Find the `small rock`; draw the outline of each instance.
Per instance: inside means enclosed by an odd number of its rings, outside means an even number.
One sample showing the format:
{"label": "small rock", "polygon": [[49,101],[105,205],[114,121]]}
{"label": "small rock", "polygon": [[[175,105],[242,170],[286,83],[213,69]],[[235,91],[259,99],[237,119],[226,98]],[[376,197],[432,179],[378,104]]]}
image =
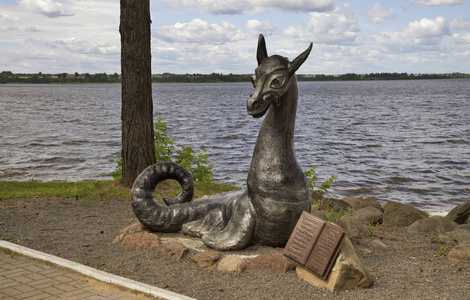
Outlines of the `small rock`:
{"label": "small rock", "polygon": [[389,247],[385,244],[379,240],[375,239],[373,239],[370,241],[370,245],[375,248],[388,249]]}
{"label": "small rock", "polygon": [[467,261],[470,260],[470,244],[459,244],[453,248],[447,256],[450,260],[454,261],[465,260]]}
{"label": "small rock", "polygon": [[172,257],[179,261],[183,257],[189,252],[189,248],[188,248],[181,243],[177,242],[173,242],[169,241],[171,242],[166,242],[161,245],[160,248],[160,252],[163,256]]}
{"label": "small rock", "polygon": [[332,268],[330,273],[326,280],[324,280],[314,274],[304,267],[299,264],[296,269],[297,274],[300,278],[315,286],[327,289],[331,291],[346,290],[351,289],[356,287],[367,288],[371,287],[374,284],[372,278],[365,268],[357,255],[353,245],[349,239],[350,238],[345,237],[338,257]]}
{"label": "small rock", "polygon": [[352,208],[350,204],[342,200],[331,198],[324,198],[321,202],[319,209],[319,210],[330,211],[340,212],[345,211],[349,208],[350,209]]}
{"label": "small rock", "polygon": [[247,272],[255,274],[264,275],[272,275],[276,274],[278,275],[283,274],[289,271],[294,269],[295,263],[291,260],[280,253],[272,253],[270,254],[262,254],[256,257],[250,261],[247,268]]}
{"label": "small rock", "polygon": [[349,238],[360,238],[365,237],[369,235],[368,231],[367,226],[362,223],[364,222],[358,219],[353,215],[354,216],[349,216],[341,218],[336,224],[343,228],[346,231]]}
{"label": "small rock", "polygon": [[470,244],[470,224],[465,224],[457,226],[453,231],[447,233],[448,236],[459,243],[460,244]]}
{"label": "small rock", "polygon": [[144,226],[139,222],[137,222],[120,230],[117,236],[114,238],[113,243],[118,243],[124,240],[125,237],[132,234],[143,231],[144,230]]}
{"label": "small rock", "polygon": [[374,200],[366,197],[362,197],[358,198],[354,197],[344,197],[342,200],[350,204],[355,211],[357,211],[363,208],[368,207],[374,207],[378,209],[382,212],[384,211],[384,210],[381,204]]}
{"label": "small rock", "polygon": [[391,201],[384,205],[383,224],[389,226],[401,227],[408,226],[412,224],[418,220],[423,218],[428,217],[428,213],[425,212],[413,207],[413,206],[406,204]]}
{"label": "small rock", "polygon": [[191,259],[192,260],[198,264],[202,269],[207,269],[213,267],[220,258],[221,257],[221,253],[217,251],[204,251],[193,256]]}
{"label": "small rock", "polygon": [[312,203],[316,204],[318,202],[316,201],[321,201],[325,198],[324,195],[324,191],[320,190],[310,190],[310,198],[312,202]]}
{"label": "small rock", "polygon": [[453,230],[457,225],[456,223],[444,217],[440,216],[433,216],[421,219],[415,222],[408,227],[408,233],[445,233]]}
{"label": "small rock", "polygon": [[452,232],[449,232],[445,234],[438,234],[436,241],[437,243],[444,244],[454,244],[454,240],[448,234]]}
{"label": "small rock", "polygon": [[465,224],[470,222],[470,202],[468,202],[457,206],[449,212],[445,217],[459,224]]}
{"label": "small rock", "polygon": [[312,208],[311,214],[325,221],[329,220],[328,219],[325,212],[321,210],[317,210]]}
{"label": "small rock", "polygon": [[382,223],[383,214],[381,210],[375,207],[371,206],[367,206],[356,211],[352,216],[361,221],[364,225],[368,225],[370,223],[376,224],[378,223]]}
{"label": "small rock", "polygon": [[227,256],[220,260],[220,261],[217,266],[217,269],[222,272],[240,274],[238,273],[242,273],[247,267],[247,264],[245,260],[239,257],[235,256]]}
{"label": "small rock", "polygon": [[121,244],[122,246],[138,248],[155,248],[159,246],[159,240],[157,235],[150,233],[146,231],[142,231],[134,234],[125,236]]}

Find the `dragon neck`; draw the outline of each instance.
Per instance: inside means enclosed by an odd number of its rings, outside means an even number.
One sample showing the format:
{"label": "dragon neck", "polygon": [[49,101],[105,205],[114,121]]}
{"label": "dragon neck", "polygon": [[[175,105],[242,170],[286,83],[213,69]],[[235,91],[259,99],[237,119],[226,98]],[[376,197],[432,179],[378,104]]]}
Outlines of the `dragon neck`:
{"label": "dragon neck", "polygon": [[248,176],[248,188],[251,189],[262,186],[269,188],[282,183],[283,187],[293,180],[292,184],[299,180],[299,175],[302,179],[303,173],[296,159],[294,144],[294,136],[295,122],[298,98],[297,82],[294,75],[290,81],[290,87],[281,98],[279,106],[271,105],[266,115],[259,133],[252,158],[251,166]]}

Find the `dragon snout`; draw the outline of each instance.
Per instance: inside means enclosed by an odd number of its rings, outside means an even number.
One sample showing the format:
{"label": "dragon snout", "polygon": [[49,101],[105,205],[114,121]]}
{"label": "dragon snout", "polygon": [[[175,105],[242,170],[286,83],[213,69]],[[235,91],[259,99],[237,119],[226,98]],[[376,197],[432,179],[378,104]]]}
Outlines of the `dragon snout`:
{"label": "dragon snout", "polygon": [[250,97],[247,102],[247,110],[248,114],[256,118],[262,117],[267,111],[270,106],[271,103],[278,103],[278,96],[273,93],[265,93],[257,97],[253,97],[253,95],[250,95]]}

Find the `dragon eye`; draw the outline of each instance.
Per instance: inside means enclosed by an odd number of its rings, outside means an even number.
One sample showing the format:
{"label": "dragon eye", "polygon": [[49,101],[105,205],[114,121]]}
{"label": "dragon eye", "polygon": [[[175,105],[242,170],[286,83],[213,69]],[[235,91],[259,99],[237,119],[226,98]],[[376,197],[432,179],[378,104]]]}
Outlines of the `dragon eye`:
{"label": "dragon eye", "polygon": [[279,88],[283,86],[285,81],[285,76],[281,76],[274,78],[271,82],[270,87],[273,88]]}
{"label": "dragon eye", "polygon": [[254,89],[256,87],[255,78],[253,77],[251,77],[251,82]]}

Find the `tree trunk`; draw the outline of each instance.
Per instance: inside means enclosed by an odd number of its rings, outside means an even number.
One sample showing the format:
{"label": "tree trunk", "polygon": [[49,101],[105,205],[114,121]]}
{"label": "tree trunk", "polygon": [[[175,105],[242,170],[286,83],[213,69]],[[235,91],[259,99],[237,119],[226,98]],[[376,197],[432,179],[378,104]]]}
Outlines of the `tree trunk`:
{"label": "tree trunk", "polygon": [[146,167],[155,163],[155,150],[153,130],[153,111],[151,77],[150,26],[150,5],[149,0],[120,0],[121,14],[120,18],[121,52],[122,94],[122,109],[121,113],[122,125],[122,183],[127,186],[131,186],[136,178]]}

